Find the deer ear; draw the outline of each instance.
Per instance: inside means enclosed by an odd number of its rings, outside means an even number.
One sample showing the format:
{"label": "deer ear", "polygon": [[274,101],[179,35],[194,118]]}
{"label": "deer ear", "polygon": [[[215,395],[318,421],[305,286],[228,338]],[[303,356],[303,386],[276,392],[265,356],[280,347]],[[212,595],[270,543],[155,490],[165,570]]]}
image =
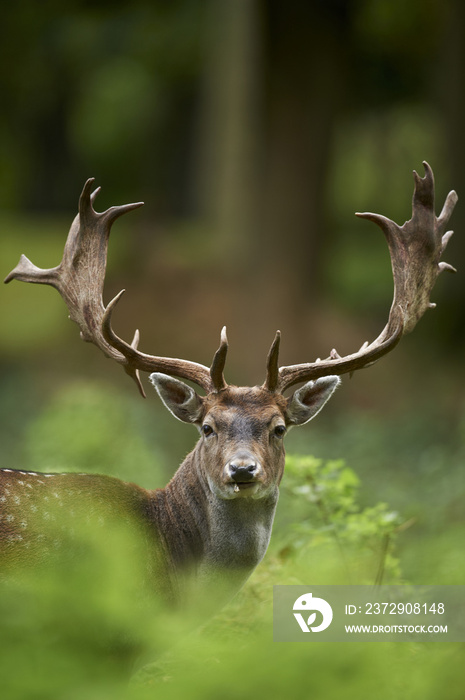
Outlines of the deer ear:
{"label": "deer ear", "polygon": [[285,414],[286,421],[289,426],[304,424],[313,418],[321,409],[329,399],[341,382],[338,376],[329,376],[308,382],[296,391],[289,397]]}
{"label": "deer ear", "polygon": [[181,421],[187,423],[195,423],[201,420],[203,409],[203,399],[188,385],[176,379],[162,373],[152,373],[149,377],[149,379],[157,391],[163,403],[173,415]]}

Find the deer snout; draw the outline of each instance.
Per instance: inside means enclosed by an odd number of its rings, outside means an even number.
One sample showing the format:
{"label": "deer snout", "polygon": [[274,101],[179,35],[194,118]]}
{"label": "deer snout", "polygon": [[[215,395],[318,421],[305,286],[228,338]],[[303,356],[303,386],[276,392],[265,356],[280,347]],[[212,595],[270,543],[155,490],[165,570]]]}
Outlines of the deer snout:
{"label": "deer snout", "polygon": [[236,483],[243,483],[253,481],[255,480],[260,470],[259,464],[253,456],[249,454],[244,454],[240,455],[237,455],[232,458],[227,465],[226,470],[229,478]]}

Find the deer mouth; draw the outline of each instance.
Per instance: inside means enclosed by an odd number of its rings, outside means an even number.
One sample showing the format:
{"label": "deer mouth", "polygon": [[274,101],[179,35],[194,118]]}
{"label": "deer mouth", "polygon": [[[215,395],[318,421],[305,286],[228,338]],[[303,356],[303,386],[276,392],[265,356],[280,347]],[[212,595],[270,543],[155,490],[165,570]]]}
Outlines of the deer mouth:
{"label": "deer mouth", "polygon": [[245,492],[256,491],[258,486],[258,480],[240,481],[233,481],[228,482],[228,486],[230,486],[232,490],[233,497],[241,494]]}

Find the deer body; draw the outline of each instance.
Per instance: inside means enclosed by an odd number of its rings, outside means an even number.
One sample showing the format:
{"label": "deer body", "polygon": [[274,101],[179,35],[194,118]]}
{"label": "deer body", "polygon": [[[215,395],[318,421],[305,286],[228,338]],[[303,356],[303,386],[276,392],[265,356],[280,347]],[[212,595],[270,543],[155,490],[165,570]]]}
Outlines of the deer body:
{"label": "deer body", "polygon": [[[148,576],[154,589],[175,600],[181,599],[193,580],[201,586],[223,575],[233,593],[261,560],[268,546],[284,464],[283,436],[288,428],[308,422],[322,407],[338,386],[339,376],[370,365],[395,347],[404,333],[409,332],[431,305],[430,293],[441,270],[455,271],[440,259],[452,233],[445,229],[457,199],[455,192],[449,193],[439,218],[434,213],[434,179],[430,167],[425,163],[425,178],[416,175],[412,218],[401,227],[379,214],[360,214],[380,225],[389,245],[394,278],[394,297],[386,327],[372,343],[364,343],[358,352],[342,357],[333,349],[327,359],[282,367],[278,365],[280,335],[278,331],[268,355],[265,384],[253,388],[228,386],[223,374],[228,346],[225,329],[210,368],[191,361],[148,355],[138,350],[139,336],[137,330],[131,345],[118,337],[111,327],[112,315],[121,293],[105,307],[102,300],[108,240],[112,223],[120,216],[141,204],[113,207],[100,214],[92,206],[98,191],[92,192],[93,179],[85,184],[79,203],[79,213],[72,225],[60,265],[46,270],[38,268],[24,256],[5,281],[17,280],[49,285],[57,289],[67,304],[71,319],[79,325],[83,339],[95,344],[106,356],[116,360],[135,381],[144,396],[139,371],[146,371],[165,405],[178,420],[196,425],[202,436],[165,489],[148,491],[109,477],[78,475],[43,475],[31,472],[0,471],[0,551],[9,562],[39,560],[66,540],[76,513],[94,529],[104,533],[108,518],[130,522],[146,551]],[[192,381],[206,391],[204,397],[175,377]],[[290,397],[283,396],[286,388],[303,383]]]}
{"label": "deer body", "polygon": [[240,587],[264,556],[269,542],[284,466],[283,437],[287,427],[298,422],[310,420],[332,394],[339,382],[336,376],[306,385],[306,408],[301,402],[303,395],[301,390],[288,400],[259,387],[245,388],[230,387],[208,397],[201,397],[184,383],[162,374],[154,374],[151,378],[167,407],[181,420],[198,424],[202,436],[165,488],[151,491],[109,476],[78,474],[47,474],[6,469],[0,470],[0,551],[10,564],[44,561],[73,550],[73,537],[83,524],[92,527],[100,538],[115,521],[126,523],[145,544],[147,560],[147,582],[151,590],[171,601],[183,601],[185,590],[213,585],[221,579],[228,584],[223,587],[228,596]]}

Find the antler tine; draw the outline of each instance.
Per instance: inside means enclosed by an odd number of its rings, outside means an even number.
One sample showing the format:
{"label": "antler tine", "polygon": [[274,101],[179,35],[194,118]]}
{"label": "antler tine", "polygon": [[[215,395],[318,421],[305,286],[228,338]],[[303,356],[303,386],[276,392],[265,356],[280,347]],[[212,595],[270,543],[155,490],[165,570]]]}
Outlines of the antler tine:
{"label": "antler tine", "polygon": [[19,263],[6,278],[5,283],[14,280],[51,285],[58,290],[68,307],[70,318],[78,324],[82,339],[94,344],[108,357],[117,361],[136,382],[141,394],[145,396],[139,377],[139,371],[159,371],[193,381],[208,392],[212,390],[212,381],[209,368],[186,360],[150,356],[138,351],[139,333],[135,334],[132,344],[128,344],[117,336],[111,328],[112,313],[123,292],[119,293],[105,309],[102,298],[107,258],[108,239],[113,222],[122,215],[141,206],[142,202],[112,207],[101,213],[94,211],[93,203],[100,189],[92,190],[95,180],[91,178],[86,181],[79,200],[79,212],[73,222],[65,245],[62,262],[55,268],[45,269],[37,268],[26,256],[21,256]]}
{"label": "antler tine", "polygon": [[279,330],[278,330],[271,346],[267,359],[267,372],[266,379],[263,385],[264,388],[273,393],[277,390],[279,383],[279,353],[281,334]]}
{"label": "antler tine", "polygon": [[444,270],[456,271],[451,265],[439,260],[453,232],[444,232],[458,198],[454,191],[449,192],[439,218],[434,215],[434,177],[431,167],[424,161],[425,176],[421,177],[414,171],[415,185],[412,208],[412,218],[402,226],[379,214],[363,213],[356,215],[374,222],[382,229],[389,247],[394,281],[394,296],[387,324],[378,337],[370,344],[366,344],[356,353],[340,358],[333,355],[323,361],[283,367],[279,369],[278,391],[282,391],[297,383],[329,375],[341,375],[370,365],[395,347],[404,333],[411,332],[428,308],[435,308],[430,301],[430,295],[438,275]]}
{"label": "antler tine", "polygon": [[226,327],[223,327],[220,336],[220,345],[214,356],[210,370],[210,375],[212,384],[214,391],[218,392],[227,387],[224,377],[224,370],[228,349],[228,343],[226,331]]}

